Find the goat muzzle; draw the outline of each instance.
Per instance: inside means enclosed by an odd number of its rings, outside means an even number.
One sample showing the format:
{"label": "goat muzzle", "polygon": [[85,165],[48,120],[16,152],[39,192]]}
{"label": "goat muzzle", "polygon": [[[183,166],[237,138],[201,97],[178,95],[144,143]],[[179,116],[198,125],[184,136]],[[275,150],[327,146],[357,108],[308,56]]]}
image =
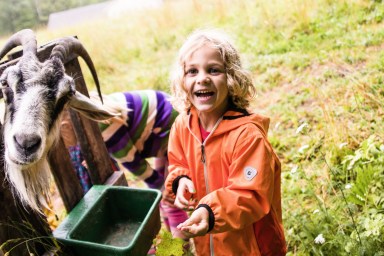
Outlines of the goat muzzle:
{"label": "goat muzzle", "polygon": [[42,140],[41,137],[35,134],[15,134],[13,138],[15,145],[18,150],[18,151],[22,152],[26,155],[30,155],[34,153],[40,148]]}

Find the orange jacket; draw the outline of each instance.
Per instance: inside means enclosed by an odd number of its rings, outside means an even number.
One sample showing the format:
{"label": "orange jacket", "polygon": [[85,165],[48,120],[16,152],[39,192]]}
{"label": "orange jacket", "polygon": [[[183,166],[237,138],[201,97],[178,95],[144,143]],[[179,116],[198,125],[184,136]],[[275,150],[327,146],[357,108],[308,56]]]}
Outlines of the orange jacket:
{"label": "orange jacket", "polygon": [[267,132],[269,124],[269,119],[256,114],[249,114],[244,111],[228,110],[216,128],[214,128],[203,144],[201,140],[197,112],[193,107],[188,114],[179,115],[172,128],[169,141],[169,173],[165,185],[165,194],[174,198],[180,176],[187,175],[194,183],[196,190],[195,198],[200,206],[204,206],[210,213],[210,229],[207,235],[194,238],[197,255],[285,255],[286,248],[282,222],[281,197],[280,187],[281,180],[280,176],[281,172],[280,162],[267,139]]}

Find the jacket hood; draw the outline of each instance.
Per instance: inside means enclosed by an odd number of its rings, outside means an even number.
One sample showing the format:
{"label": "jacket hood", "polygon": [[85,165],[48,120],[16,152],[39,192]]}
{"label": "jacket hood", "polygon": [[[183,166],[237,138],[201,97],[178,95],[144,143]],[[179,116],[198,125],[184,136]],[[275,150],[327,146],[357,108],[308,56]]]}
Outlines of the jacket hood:
{"label": "jacket hood", "polygon": [[[242,109],[231,108],[223,115],[222,119],[217,128],[212,135],[213,136],[221,134],[229,131],[234,129],[247,123],[252,123],[256,125],[260,130],[264,137],[267,137],[270,121],[268,117],[258,114],[249,114],[246,110]],[[191,125],[194,124],[198,124],[198,114],[196,109],[192,107],[188,112],[187,117],[188,115],[188,119],[190,130],[196,135],[200,134],[199,125]]]}

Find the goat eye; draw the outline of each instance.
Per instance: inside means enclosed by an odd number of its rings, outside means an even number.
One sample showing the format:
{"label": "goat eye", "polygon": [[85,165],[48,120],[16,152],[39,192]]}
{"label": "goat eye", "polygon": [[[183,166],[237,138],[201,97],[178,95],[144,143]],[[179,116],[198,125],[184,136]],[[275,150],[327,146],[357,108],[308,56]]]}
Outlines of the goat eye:
{"label": "goat eye", "polygon": [[70,90],[68,94],[68,96],[72,96],[76,94],[74,93],[77,91],[71,90]]}
{"label": "goat eye", "polygon": [[0,82],[2,87],[8,87],[8,84],[6,80],[1,80]]}

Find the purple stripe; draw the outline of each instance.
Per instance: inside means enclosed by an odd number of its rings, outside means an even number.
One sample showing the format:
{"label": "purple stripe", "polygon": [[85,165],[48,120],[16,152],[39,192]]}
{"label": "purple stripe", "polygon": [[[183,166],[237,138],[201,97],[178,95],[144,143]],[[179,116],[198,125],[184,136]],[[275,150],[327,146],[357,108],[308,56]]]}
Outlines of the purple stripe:
{"label": "purple stripe", "polygon": [[143,164],[142,161],[143,160],[141,156],[137,151],[134,156],[134,158],[132,162],[124,162],[122,163],[124,167],[128,169],[130,171],[134,173],[136,172],[134,171],[141,171],[139,170],[142,164],[145,165],[146,165],[144,160]]}
{"label": "purple stripe", "polygon": [[129,134],[129,130],[128,127],[122,125],[105,143],[108,150],[108,152],[113,153],[118,151],[122,149],[127,146],[128,142],[132,139],[131,138]]}
{"label": "purple stripe", "polygon": [[142,121],[142,115],[141,111],[142,107],[142,101],[140,96],[138,93],[130,92],[126,92],[125,94],[127,102],[127,107],[134,111],[130,111],[131,117],[130,115],[131,120],[129,122],[129,133],[131,138],[134,137],[136,131]]}
{"label": "purple stripe", "polygon": [[134,107],[132,103],[133,102],[132,98],[132,94],[128,92],[125,92],[124,94],[126,102],[126,107],[132,111],[129,111],[128,114],[128,119],[127,121],[128,127],[132,127],[132,123],[134,119]]}
{"label": "purple stripe", "polygon": [[155,135],[154,134],[150,134],[152,135],[146,140],[144,145],[144,149],[141,154],[144,158],[152,157],[156,156],[160,148],[162,140]]}
{"label": "purple stripe", "polygon": [[157,91],[156,93],[158,106],[157,104],[157,113],[155,123],[155,127],[158,127],[165,128],[168,126],[170,119],[172,111],[172,106],[168,100],[167,97],[168,95],[162,92]]}

